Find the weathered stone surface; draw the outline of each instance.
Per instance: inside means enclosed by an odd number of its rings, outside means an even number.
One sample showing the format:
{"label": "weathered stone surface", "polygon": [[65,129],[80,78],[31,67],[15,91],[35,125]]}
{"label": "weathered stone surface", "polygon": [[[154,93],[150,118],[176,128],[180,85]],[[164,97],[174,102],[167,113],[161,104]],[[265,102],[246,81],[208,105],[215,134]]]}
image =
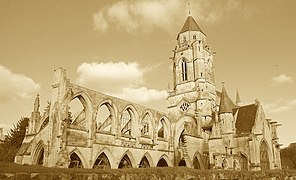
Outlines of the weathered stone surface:
{"label": "weathered stone surface", "polygon": [[[216,90],[214,67],[214,54],[206,43],[206,36],[201,30],[189,29],[178,34],[176,47],[172,58],[173,80],[172,87],[169,88],[167,97],[168,107],[168,112],[166,113],[80,86],[70,81],[67,76],[65,69],[61,68],[54,70],[51,99],[43,114],[39,111],[40,105],[39,95],[36,97],[27,132],[19,152],[15,159],[15,163],[41,165],[52,167],[75,168],[110,168],[114,169],[147,167],[182,166],[198,169],[250,170],[255,171],[274,169],[280,169],[281,165],[277,132],[278,123],[266,118],[262,105],[258,100],[249,105],[234,104],[230,97],[228,96],[224,84],[221,93]],[[72,173],[59,177],[61,179],[71,176],[83,179],[92,177]],[[185,175],[178,175],[174,179],[193,178]],[[138,175],[127,174],[124,178],[133,179]],[[219,174],[213,178],[225,179],[224,174]],[[261,174],[256,174],[253,178],[264,178]],[[107,116],[99,111],[105,108]],[[196,24],[195,20],[190,16],[191,22]],[[74,112],[76,108],[80,110]]]}

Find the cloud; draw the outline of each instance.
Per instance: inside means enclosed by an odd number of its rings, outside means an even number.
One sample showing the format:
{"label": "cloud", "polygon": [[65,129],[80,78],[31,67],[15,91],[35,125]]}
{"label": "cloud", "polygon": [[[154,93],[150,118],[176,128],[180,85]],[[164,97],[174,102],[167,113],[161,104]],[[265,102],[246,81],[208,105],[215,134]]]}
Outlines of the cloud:
{"label": "cloud", "polygon": [[272,103],[264,103],[263,106],[265,110],[269,115],[269,113],[271,114],[280,113],[292,110],[296,108],[296,99],[290,100],[288,100],[280,99]]}
{"label": "cloud", "polygon": [[36,83],[30,78],[22,74],[15,74],[5,67],[1,65],[0,66],[0,85],[1,83],[0,90],[0,102],[3,103],[10,100],[25,99],[27,99],[33,97],[31,96],[36,94],[36,92],[40,91],[40,84]]}
{"label": "cloud", "polygon": [[287,103],[291,106],[296,106],[296,99],[292,100],[291,100]]}
{"label": "cloud", "polygon": [[149,1],[141,0],[135,1],[127,0],[123,0],[115,3],[110,6],[103,7],[99,12],[93,15],[94,24],[95,28],[93,29],[104,32],[109,26],[111,24],[119,29],[123,29],[130,33],[135,33],[141,26],[142,30],[149,31],[154,27],[157,27],[163,29],[169,29],[172,25],[174,19],[180,10],[181,4],[179,0],[155,0]]}
{"label": "cloud", "polygon": [[291,77],[286,75],[286,74],[282,74],[278,76],[272,78],[274,86],[275,85],[285,83],[293,83],[294,81],[295,80]]}
{"label": "cloud", "polygon": [[[141,0],[134,1],[132,0],[122,0],[101,8],[97,13],[93,15],[94,29],[99,31],[104,32],[110,27],[115,27],[120,30],[124,30],[129,33],[136,33],[140,31],[145,32],[149,32],[154,29],[160,29],[169,32],[174,28],[178,28],[179,24],[175,22],[185,21],[185,19],[188,14],[188,6],[187,2],[176,0],[149,0],[151,1]],[[235,0],[220,1],[212,0],[202,1],[204,0],[199,0],[191,3],[191,14],[199,21],[207,22],[211,23],[216,21],[232,10],[237,10],[244,11],[243,5],[243,1]]]}
{"label": "cloud", "polygon": [[116,96],[130,101],[142,103],[150,101],[153,101],[161,99],[165,99],[166,95],[166,91],[164,90],[161,91],[153,89],[148,89],[145,87],[141,87],[139,88],[122,88],[122,92],[121,93],[116,95]]}
{"label": "cloud", "polygon": [[165,99],[166,95],[166,91],[161,91],[154,89],[149,89],[144,86],[144,73],[152,69],[142,68],[137,63],[133,62],[128,63],[120,62],[109,62],[107,63],[84,63],[80,65],[77,69],[78,77],[76,81],[77,84],[91,88],[107,94],[111,95],[128,100],[139,103],[143,103],[156,100]]}
{"label": "cloud", "polygon": [[93,29],[98,30],[104,32],[106,31],[108,27],[108,23],[103,14],[101,13],[103,12],[99,12],[99,13],[93,15],[94,25],[95,28]]}

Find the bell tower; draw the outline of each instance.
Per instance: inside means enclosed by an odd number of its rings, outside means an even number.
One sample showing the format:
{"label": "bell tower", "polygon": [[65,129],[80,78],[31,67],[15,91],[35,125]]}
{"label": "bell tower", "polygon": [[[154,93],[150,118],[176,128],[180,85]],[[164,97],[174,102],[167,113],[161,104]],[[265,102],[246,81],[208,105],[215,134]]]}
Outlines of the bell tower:
{"label": "bell tower", "polygon": [[172,85],[169,90],[167,100],[169,104],[168,109],[170,116],[177,120],[180,114],[176,111],[186,112],[189,107],[193,110],[193,116],[197,114],[201,119],[203,123],[210,122],[213,116],[213,112],[216,108],[216,102],[215,104],[216,97],[215,82],[213,62],[213,53],[207,44],[206,46],[206,36],[196,22],[193,17],[189,15],[177,36],[177,44],[173,52],[173,57],[171,58],[173,66],[173,80]]}

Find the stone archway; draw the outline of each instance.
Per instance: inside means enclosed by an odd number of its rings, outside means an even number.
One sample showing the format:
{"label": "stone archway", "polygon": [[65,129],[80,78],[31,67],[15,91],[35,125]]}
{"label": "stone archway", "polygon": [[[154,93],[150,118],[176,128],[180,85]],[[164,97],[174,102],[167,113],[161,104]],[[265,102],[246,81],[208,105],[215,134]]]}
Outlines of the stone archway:
{"label": "stone archway", "polygon": [[44,163],[44,147],[42,139],[36,146],[35,152],[34,155],[33,164],[38,165],[43,165]]}
{"label": "stone archway", "polygon": [[140,168],[145,168],[150,167],[150,164],[146,156],[144,156],[140,162],[139,167]]}
{"label": "stone archway", "polygon": [[80,158],[76,153],[72,153],[70,156],[70,161],[69,168],[83,168],[82,162]]}
{"label": "stone archway", "polygon": [[158,161],[157,166],[158,167],[168,167],[168,164],[164,158],[162,158]]}
{"label": "stone archway", "polygon": [[126,155],[124,155],[120,162],[118,167],[119,169],[126,168],[132,168],[132,164],[130,158]]}
{"label": "stone archway", "polygon": [[38,153],[36,161],[36,165],[43,165],[44,161],[44,148],[42,147]]}
{"label": "stone archway", "polygon": [[104,152],[100,154],[96,160],[93,167],[95,169],[104,169],[111,168],[111,166],[108,158]]}
{"label": "stone archway", "polygon": [[200,162],[199,162],[197,157],[194,157],[193,164],[194,169],[201,169],[201,167]]}
{"label": "stone archway", "polygon": [[179,166],[186,166],[186,162],[183,158],[182,161],[181,159],[178,165]]}
{"label": "stone archway", "polygon": [[261,170],[268,170],[270,169],[270,165],[268,151],[268,147],[265,141],[262,141],[261,145],[260,146],[260,160]]}
{"label": "stone archway", "polygon": [[242,154],[239,160],[240,165],[240,169],[244,171],[247,171],[248,169],[248,161],[245,155]]}

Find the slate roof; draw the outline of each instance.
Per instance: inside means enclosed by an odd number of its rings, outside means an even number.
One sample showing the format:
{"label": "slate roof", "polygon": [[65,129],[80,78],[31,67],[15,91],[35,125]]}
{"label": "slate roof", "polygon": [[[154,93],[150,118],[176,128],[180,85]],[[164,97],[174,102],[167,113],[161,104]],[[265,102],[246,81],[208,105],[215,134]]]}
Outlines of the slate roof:
{"label": "slate roof", "polygon": [[202,31],[199,26],[198,26],[196,22],[192,16],[188,16],[188,17],[185,22],[180,32],[181,33],[188,31],[199,31],[203,32]]}
{"label": "slate roof", "polygon": [[250,104],[252,105],[248,105],[244,106],[234,109],[234,113],[238,112],[235,126],[236,128],[236,133],[239,134],[243,134],[247,133],[247,134],[251,133],[253,127],[255,123],[257,111],[258,109],[258,105],[254,104]]}
{"label": "slate roof", "polygon": [[233,109],[236,107],[234,103],[232,101],[227,94],[226,90],[223,84],[220,100],[219,113],[219,114],[224,113],[233,113]]}

